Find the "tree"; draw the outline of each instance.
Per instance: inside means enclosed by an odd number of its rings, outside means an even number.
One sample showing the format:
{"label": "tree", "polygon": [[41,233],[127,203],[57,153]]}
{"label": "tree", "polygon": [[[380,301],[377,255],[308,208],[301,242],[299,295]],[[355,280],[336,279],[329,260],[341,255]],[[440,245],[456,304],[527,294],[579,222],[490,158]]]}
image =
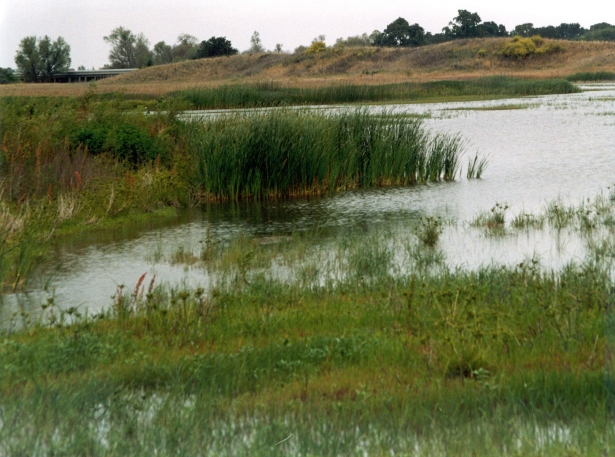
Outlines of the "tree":
{"label": "tree", "polygon": [[53,43],[48,36],[38,39],[34,36],[23,38],[16,54],[15,60],[18,70],[22,73],[24,80],[28,82],[35,81],[48,81],[52,79],[53,74],[63,72],[68,70],[71,62],[70,55],[70,47],[61,36]]}
{"label": "tree", "polygon": [[259,32],[255,31],[252,36],[250,40],[251,45],[249,49],[248,48],[248,52],[253,53],[260,53],[265,52],[265,48],[262,44]]}
{"label": "tree", "polygon": [[41,65],[41,75],[44,80],[50,80],[53,74],[69,70],[71,61],[70,56],[70,47],[61,36],[56,41],[52,42],[48,36],[46,36],[39,41],[39,54]]}
{"label": "tree", "polygon": [[379,35],[377,44],[380,46],[389,46],[393,47],[397,46],[401,47],[414,46],[419,46],[423,44],[425,39],[425,34],[424,29],[417,24],[411,25],[404,19],[400,17],[388,25],[381,35]]}
{"label": "tree", "polygon": [[525,23],[516,26],[511,33],[512,36],[516,36],[529,37],[535,34],[533,32],[534,28],[533,23]]}
{"label": "tree", "polygon": [[458,16],[453,19],[449,24],[450,28],[450,32],[454,38],[472,38],[480,36],[480,30],[478,26],[482,20],[478,14],[479,13],[471,13],[466,10],[458,10]]}
{"label": "tree", "polygon": [[7,84],[17,82],[17,78],[14,73],[14,71],[10,68],[1,68],[0,66],[0,84]]}
{"label": "tree", "polygon": [[478,25],[479,36],[484,37],[500,37],[509,36],[505,26],[501,24],[499,25],[492,21],[484,22]]}
{"label": "tree", "polygon": [[227,56],[234,55],[238,53],[237,49],[233,48],[231,42],[224,37],[212,37],[206,41],[202,41],[197,52],[197,58],[205,58],[221,56]]}
{"label": "tree", "polygon": [[283,53],[283,44],[279,43],[276,43],[274,50],[275,53]]}
{"label": "tree", "polygon": [[592,40],[607,41],[615,41],[615,26],[608,23],[602,22],[604,23],[595,24],[591,26],[589,31],[583,34],[580,38],[581,40],[594,41]]}
{"label": "tree", "polygon": [[109,43],[112,48],[109,57],[110,63],[109,67],[118,69],[121,68],[141,68],[153,64],[153,57],[152,53],[149,49],[149,42],[143,34],[135,35],[131,31],[120,26],[112,30],[111,34],[103,38],[105,42]]}

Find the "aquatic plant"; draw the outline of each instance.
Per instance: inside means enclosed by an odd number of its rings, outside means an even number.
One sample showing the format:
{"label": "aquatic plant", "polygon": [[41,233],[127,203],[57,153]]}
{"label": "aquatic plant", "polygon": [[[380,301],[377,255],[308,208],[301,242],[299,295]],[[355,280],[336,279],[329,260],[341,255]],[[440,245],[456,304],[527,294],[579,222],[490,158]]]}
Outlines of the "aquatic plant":
{"label": "aquatic plant", "polygon": [[478,153],[472,158],[468,158],[468,166],[466,175],[467,179],[481,179],[482,175],[487,167],[488,163],[488,157],[479,157]]}
{"label": "aquatic plant", "polygon": [[416,233],[420,241],[425,245],[431,247],[436,245],[440,236],[443,232],[443,221],[441,217],[437,216],[427,216],[421,218],[417,227]]}
{"label": "aquatic plant", "polygon": [[206,120],[201,123],[189,123],[186,128],[190,154],[195,160],[195,182],[202,190],[204,199],[228,199],[285,197],[333,192],[349,188],[400,185],[448,180],[454,180],[459,170],[459,159],[465,143],[459,136],[439,135],[430,136],[423,128],[420,120],[392,114],[372,116],[365,109],[330,115],[306,111],[283,110],[226,115]]}

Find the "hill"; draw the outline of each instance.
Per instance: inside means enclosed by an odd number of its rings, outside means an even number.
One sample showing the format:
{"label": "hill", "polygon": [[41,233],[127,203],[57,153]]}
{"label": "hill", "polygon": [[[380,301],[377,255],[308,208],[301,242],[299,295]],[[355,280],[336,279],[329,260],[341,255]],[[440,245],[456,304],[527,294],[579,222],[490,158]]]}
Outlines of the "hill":
{"label": "hill", "polygon": [[502,51],[511,38],[487,38],[483,39],[461,40],[417,48],[331,48],[319,54],[277,54],[273,53],[249,54],[183,62],[150,68],[102,81],[100,86],[160,85],[159,90],[166,86],[168,90],[197,86],[202,86],[270,80],[297,86],[330,84],[335,82],[373,84],[412,81],[426,81],[448,79],[462,79],[491,75],[505,75],[541,78],[566,76],[570,74],[585,71],[615,71],[615,42],[589,42],[554,40],[544,40],[543,47],[553,51],[532,55],[524,59],[503,57]]}
{"label": "hill", "polygon": [[[178,90],[260,82],[275,82],[286,87],[318,87],[342,84],[375,85],[393,83],[467,79],[486,76],[502,75],[529,78],[547,78],[562,77],[581,72],[615,71],[615,42],[597,42],[554,40],[545,39],[541,45],[543,51],[522,59],[505,57],[501,54],[506,45],[512,42],[512,38],[486,38],[461,40],[415,48],[329,48],[324,52],[316,54],[295,54],[263,53],[195,60],[147,68],[128,74],[103,80],[97,82],[97,93],[123,91],[127,93],[157,96]],[[69,84],[13,84],[0,86],[0,96],[13,95],[77,95],[87,90],[90,85],[83,83]]]}

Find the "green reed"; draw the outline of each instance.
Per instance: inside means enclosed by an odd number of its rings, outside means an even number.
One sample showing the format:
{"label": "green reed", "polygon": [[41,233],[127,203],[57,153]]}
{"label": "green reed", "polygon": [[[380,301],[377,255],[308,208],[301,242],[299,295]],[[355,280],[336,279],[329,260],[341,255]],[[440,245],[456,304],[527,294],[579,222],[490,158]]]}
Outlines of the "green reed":
{"label": "green reed", "polygon": [[566,77],[567,80],[575,82],[580,81],[615,81],[615,72],[600,71],[602,72],[581,72],[570,75]]}
{"label": "green reed", "polygon": [[458,81],[440,81],[424,83],[410,83],[375,85],[357,85],[347,84],[310,88],[299,88],[285,87],[273,82],[262,83],[251,85],[229,85],[208,89],[194,89],[174,93],[171,97],[183,99],[197,109],[251,108],[256,107],[303,105],[318,105],[350,103],[407,101],[427,100],[436,98],[473,97],[486,98],[490,97],[519,96],[574,93],[580,90],[564,79],[532,80],[500,76]]}
{"label": "green reed", "polygon": [[187,126],[190,155],[195,158],[196,182],[202,189],[205,197],[212,199],[230,199],[280,197],[321,193],[359,187],[363,188],[388,185],[402,185],[455,179],[459,171],[464,144],[459,136],[438,135],[432,136],[427,133],[419,120],[392,114],[373,116],[364,110],[333,115],[287,110],[222,116]]}

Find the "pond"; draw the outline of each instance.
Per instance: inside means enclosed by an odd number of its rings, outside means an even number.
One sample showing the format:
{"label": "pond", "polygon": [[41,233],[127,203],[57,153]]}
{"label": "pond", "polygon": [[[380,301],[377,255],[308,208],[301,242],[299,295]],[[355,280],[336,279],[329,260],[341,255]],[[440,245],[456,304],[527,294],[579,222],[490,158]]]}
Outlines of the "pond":
{"label": "pond", "polygon": [[[426,104],[370,105],[367,109],[374,113],[385,111],[424,117],[424,125],[433,132],[459,133],[466,141],[463,175],[455,181],[408,187],[349,191],[326,197],[285,201],[249,202],[221,204],[184,212],[173,221],[63,241],[56,245],[53,261],[42,266],[30,283],[30,293],[5,297],[5,305],[0,308],[0,322],[10,322],[19,309],[35,313],[50,296],[60,308],[76,307],[83,311],[97,312],[110,305],[119,285],[131,291],[145,272],[147,284],[155,277],[156,284],[207,288],[210,278],[205,270],[168,261],[178,251],[200,253],[206,238],[227,241],[243,235],[268,243],[299,232],[318,245],[351,233],[357,243],[362,237],[385,233],[390,239],[411,238],[417,222],[422,216],[440,216],[445,221],[439,245],[448,265],[472,268],[493,264],[516,264],[530,258],[539,259],[542,268],[558,269],[567,263],[585,258],[587,242],[577,231],[544,227],[495,235],[470,223],[478,214],[488,212],[497,204],[508,208],[505,212],[508,220],[522,212],[536,214],[543,212],[548,204],[558,201],[560,206],[578,205],[601,194],[607,195],[615,177],[615,84],[582,85],[583,93],[504,100]],[[469,180],[464,177],[468,159],[477,153],[489,160],[482,179]],[[355,108],[335,107],[327,109],[340,110]],[[200,113],[191,113],[197,119]]]}

